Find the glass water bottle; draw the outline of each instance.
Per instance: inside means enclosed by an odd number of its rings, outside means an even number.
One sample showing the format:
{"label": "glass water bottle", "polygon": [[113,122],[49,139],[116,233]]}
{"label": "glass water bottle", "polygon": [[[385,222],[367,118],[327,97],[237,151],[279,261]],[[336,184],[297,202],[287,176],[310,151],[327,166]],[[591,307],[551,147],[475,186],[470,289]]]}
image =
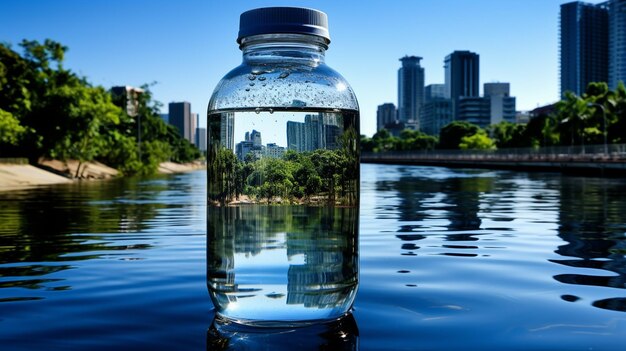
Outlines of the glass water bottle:
{"label": "glass water bottle", "polygon": [[224,76],[213,92],[208,108],[208,189],[207,280],[209,292],[219,317],[242,324],[276,326],[289,326],[340,318],[351,310],[358,284],[359,134],[359,108],[355,95],[347,81],[325,63],[325,54],[330,42],[326,13],[311,9],[285,7],[251,9],[241,15],[238,43],[243,53],[243,62]]}

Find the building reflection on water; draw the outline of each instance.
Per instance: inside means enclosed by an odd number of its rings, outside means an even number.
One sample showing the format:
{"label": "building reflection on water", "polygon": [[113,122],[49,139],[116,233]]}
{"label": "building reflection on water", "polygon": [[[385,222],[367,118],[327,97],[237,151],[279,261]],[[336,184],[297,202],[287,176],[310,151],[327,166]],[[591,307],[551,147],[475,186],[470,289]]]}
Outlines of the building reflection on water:
{"label": "building reflection on water", "polygon": [[[608,287],[622,289],[620,296],[597,300],[592,303],[595,307],[618,311],[626,311],[626,299],[624,294],[626,287],[626,242],[624,238],[625,228],[623,210],[626,206],[626,200],[623,196],[626,191],[626,186],[621,182],[617,182],[610,179],[588,178],[564,178],[560,183],[560,200],[558,236],[568,243],[560,246],[555,252],[566,258],[550,261],[563,265],[576,268],[589,268],[591,273],[597,270],[605,271],[597,275],[592,273],[586,274],[577,273],[561,274],[554,276],[557,281],[567,284]],[[581,297],[572,294],[561,297],[567,301],[578,301]]]}
{"label": "building reflection on water", "polygon": [[[286,250],[286,260],[290,260],[287,273],[287,296],[264,293],[266,297],[276,299],[285,299],[287,305],[302,305],[307,308],[325,309],[350,304],[355,294],[358,275],[358,250],[357,245],[358,209],[354,208],[327,207],[243,205],[245,206],[211,207],[209,211],[207,246],[207,282],[217,305],[225,306],[240,299],[261,294],[260,289],[250,288],[250,281],[243,285],[237,275],[237,256],[242,254],[246,257],[259,255],[265,251],[281,249]],[[303,257],[303,260],[291,260],[296,257]]]}
{"label": "building reflection on water", "polygon": [[[482,221],[479,215],[481,202],[481,194],[494,191],[494,178],[482,176],[480,171],[473,177],[453,177],[441,178],[417,177],[407,169],[399,168],[401,176],[396,180],[385,180],[377,182],[377,191],[395,191],[400,202],[392,209],[398,211],[398,219],[402,222],[421,222],[437,216],[429,215],[429,211],[435,209],[446,214],[438,217],[447,219],[446,230],[455,232],[472,231],[480,230]],[[456,233],[445,236],[447,241],[473,241],[478,239],[474,237],[475,233]],[[404,233],[412,232],[419,228],[426,229],[420,224],[412,224],[408,225],[401,225],[399,232]],[[432,206],[436,203],[436,209]],[[401,239],[403,234],[398,235]]]}
{"label": "building reflection on water", "polygon": [[[479,241],[482,235],[490,236],[497,232],[504,236],[517,237],[516,228],[505,223],[515,221],[517,211],[521,211],[520,205],[530,207],[529,216],[536,216],[536,221],[556,221],[556,233],[566,244],[557,247],[554,252],[564,258],[549,260],[554,263],[577,269],[581,268],[590,269],[582,273],[566,273],[553,275],[555,280],[566,285],[594,286],[626,289],[626,246],[623,210],[626,206],[626,185],[620,180],[601,178],[575,177],[548,178],[543,174],[529,174],[519,178],[516,173],[502,171],[491,177],[489,171],[459,171],[459,176],[455,177],[456,170],[446,170],[446,177],[433,176],[422,167],[421,173],[416,173],[414,168],[397,167],[398,178],[384,177],[376,183],[376,191],[381,193],[392,192],[398,203],[392,205],[385,203],[378,205],[378,213],[388,219],[390,210],[398,217],[398,227],[396,237],[402,241],[402,255],[417,256],[420,248],[416,242],[427,239],[440,238],[443,242],[438,246],[440,255],[477,258],[478,254],[465,252],[479,252],[483,246]],[[626,311],[626,294],[621,296],[609,297],[592,301],[592,306],[617,311]],[[566,301],[574,302],[585,298],[573,292],[560,297]],[[486,220],[504,223],[495,228],[485,227]],[[445,241],[454,241],[459,243],[446,245]]]}

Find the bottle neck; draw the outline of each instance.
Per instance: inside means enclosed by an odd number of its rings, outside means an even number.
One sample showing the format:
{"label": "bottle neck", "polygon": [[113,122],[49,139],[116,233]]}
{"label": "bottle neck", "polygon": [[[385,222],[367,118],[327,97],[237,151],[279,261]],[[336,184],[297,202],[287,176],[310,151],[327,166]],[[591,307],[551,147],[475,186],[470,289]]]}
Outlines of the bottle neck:
{"label": "bottle neck", "polygon": [[243,53],[243,59],[244,63],[252,64],[267,63],[296,63],[316,66],[323,63],[325,59],[325,52],[328,47],[329,40],[317,36],[297,34],[264,34],[247,37],[242,39],[240,47]]}

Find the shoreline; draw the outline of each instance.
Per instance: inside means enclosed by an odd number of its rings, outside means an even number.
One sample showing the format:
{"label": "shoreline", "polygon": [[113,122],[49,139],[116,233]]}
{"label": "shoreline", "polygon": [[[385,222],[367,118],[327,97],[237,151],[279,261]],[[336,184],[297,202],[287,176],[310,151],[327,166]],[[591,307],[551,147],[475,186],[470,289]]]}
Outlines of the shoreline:
{"label": "shoreline", "polygon": [[[39,164],[35,166],[22,161],[21,159],[9,160],[0,160],[0,192],[26,189],[41,186],[73,183],[83,181],[88,181],[110,179],[121,177],[120,173],[117,170],[98,162],[90,162],[85,165],[85,170],[81,173],[83,178],[72,178],[71,175],[75,173],[78,162],[74,161],[63,162],[58,160],[41,160]],[[182,164],[171,162],[164,162],[159,165],[157,174],[168,174],[183,173],[202,169],[206,167],[202,162],[194,162]]]}

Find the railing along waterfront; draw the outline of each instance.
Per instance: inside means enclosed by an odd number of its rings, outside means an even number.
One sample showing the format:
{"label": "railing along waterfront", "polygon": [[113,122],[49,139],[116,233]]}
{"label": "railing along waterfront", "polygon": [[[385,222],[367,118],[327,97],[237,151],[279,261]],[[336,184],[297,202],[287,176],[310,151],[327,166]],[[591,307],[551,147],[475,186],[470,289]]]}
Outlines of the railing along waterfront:
{"label": "railing along waterfront", "polygon": [[527,168],[563,170],[572,169],[586,169],[591,170],[596,169],[626,172],[626,144],[612,144],[607,146],[606,153],[604,145],[566,146],[561,146],[534,148],[512,148],[492,150],[421,150],[377,152],[363,152],[361,158],[363,163],[388,163],[421,164],[452,166],[473,166],[491,168]]}

